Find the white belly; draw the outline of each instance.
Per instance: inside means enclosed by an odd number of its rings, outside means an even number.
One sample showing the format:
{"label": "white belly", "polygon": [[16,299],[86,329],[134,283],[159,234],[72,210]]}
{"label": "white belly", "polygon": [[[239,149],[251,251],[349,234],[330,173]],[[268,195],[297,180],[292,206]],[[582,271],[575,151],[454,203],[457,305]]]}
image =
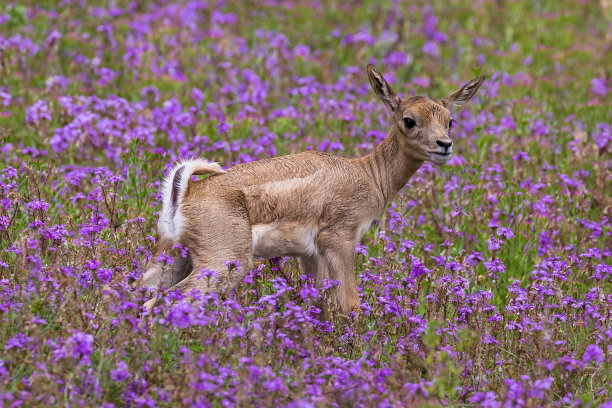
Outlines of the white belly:
{"label": "white belly", "polygon": [[273,223],[269,224],[256,224],[252,226],[252,248],[253,258],[271,258],[281,256],[293,256],[314,255],[318,253],[315,240],[318,230],[313,226],[294,223]]}

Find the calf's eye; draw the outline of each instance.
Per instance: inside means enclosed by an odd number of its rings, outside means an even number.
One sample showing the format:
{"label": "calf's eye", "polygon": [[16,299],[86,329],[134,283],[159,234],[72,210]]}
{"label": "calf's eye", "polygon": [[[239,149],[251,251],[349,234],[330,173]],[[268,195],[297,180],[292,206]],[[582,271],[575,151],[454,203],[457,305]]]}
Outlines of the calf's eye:
{"label": "calf's eye", "polygon": [[412,129],[416,124],[416,122],[411,118],[405,117],[407,118],[403,118],[404,125],[406,128],[407,129]]}

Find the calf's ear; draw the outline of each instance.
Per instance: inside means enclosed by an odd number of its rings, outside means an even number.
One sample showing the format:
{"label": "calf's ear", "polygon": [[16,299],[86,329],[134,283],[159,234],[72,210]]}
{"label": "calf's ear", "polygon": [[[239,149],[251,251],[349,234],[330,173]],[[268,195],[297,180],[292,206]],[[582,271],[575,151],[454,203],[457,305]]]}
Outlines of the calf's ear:
{"label": "calf's ear", "polygon": [[486,78],[487,77],[483,75],[473,79],[464,85],[459,89],[455,91],[441,100],[441,101],[446,108],[452,111],[460,107],[469,101],[479,89]]}
{"label": "calf's ear", "polygon": [[381,73],[373,65],[369,64],[367,66],[367,72],[370,83],[377,96],[385,105],[390,112],[393,113],[399,108],[400,103],[400,99],[393,91]]}

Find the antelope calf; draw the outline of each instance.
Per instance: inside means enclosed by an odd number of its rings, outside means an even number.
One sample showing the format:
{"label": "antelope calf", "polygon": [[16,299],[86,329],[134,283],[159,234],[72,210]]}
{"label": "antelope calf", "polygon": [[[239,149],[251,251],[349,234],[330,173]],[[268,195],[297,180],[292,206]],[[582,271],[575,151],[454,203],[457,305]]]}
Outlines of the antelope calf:
{"label": "antelope calf", "polygon": [[[477,77],[440,101],[422,96],[402,98],[395,94],[382,75],[373,65],[367,65],[369,83],[391,114],[391,127],[385,139],[371,153],[359,158],[349,159],[314,151],[240,164],[225,171],[217,164],[200,159],[182,161],[174,166],[163,182],[163,204],[157,228],[158,234],[155,252],[143,278],[143,286],[154,288],[178,288],[184,293],[196,288],[202,293],[232,288],[241,281],[253,264],[253,259],[286,256],[298,257],[304,274],[312,274],[317,285],[327,278],[342,282],[335,289],[335,297],[343,314],[361,309],[354,273],[354,255],[357,242],[425,160],[441,165],[450,159],[453,145],[448,133],[452,123],[451,112],[471,99],[484,81],[484,76]],[[178,243],[188,248],[188,258],[178,258],[170,269],[156,258]],[[228,268],[227,261],[239,261],[240,268]],[[191,181],[191,175],[209,175],[206,179]],[[202,277],[202,271],[215,271],[216,277]],[[144,304],[149,309],[153,307],[155,298]]]}

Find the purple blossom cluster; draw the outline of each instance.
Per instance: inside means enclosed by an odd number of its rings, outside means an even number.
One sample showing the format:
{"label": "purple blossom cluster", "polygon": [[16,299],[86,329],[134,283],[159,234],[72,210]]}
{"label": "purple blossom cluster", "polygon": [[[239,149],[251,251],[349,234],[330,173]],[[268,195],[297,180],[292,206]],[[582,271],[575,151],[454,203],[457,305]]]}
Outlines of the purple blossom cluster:
{"label": "purple blossom cluster", "polygon": [[[255,7],[233,1],[152,1],[99,3],[75,0],[52,6],[19,1],[0,6],[0,363],[0,405],[10,407],[49,405],[117,407],[232,406],[333,407],[478,406],[485,407],[586,406],[612,407],[612,177],[611,74],[608,62],[611,31],[602,2],[489,2],[388,2],[363,4],[267,0]],[[425,164],[355,248],[355,268],[361,307],[359,315],[340,315],[331,300],[339,281],[325,280],[318,288],[290,257],[259,261],[232,292],[199,294],[168,292],[149,313],[141,306],[153,295],[137,285],[152,254],[163,173],[179,158],[201,156],[225,166],[313,149],[353,158],[366,153],[383,140],[391,124],[387,112],[372,94],[363,69],[368,62],[381,65],[390,84],[402,96],[447,94],[478,69],[490,75],[470,107],[456,113],[451,133],[456,149],[446,168]],[[162,259],[168,266],[189,252],[180,244]],[[331,309],[330,320],[322,319],[322,303]]]}

